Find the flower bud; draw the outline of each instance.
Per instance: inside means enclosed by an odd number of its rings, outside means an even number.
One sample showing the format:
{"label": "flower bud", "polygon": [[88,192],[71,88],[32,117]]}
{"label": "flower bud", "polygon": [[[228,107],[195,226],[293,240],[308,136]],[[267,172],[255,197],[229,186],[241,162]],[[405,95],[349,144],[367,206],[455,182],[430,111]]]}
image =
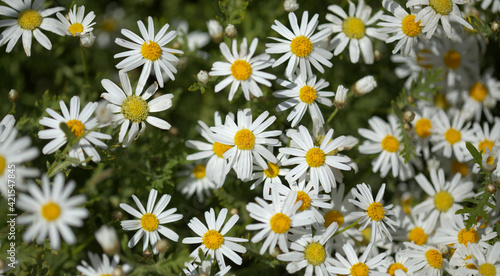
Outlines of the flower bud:
{"label": "flower bud", "polygon": [[230,214],[233,215],[235,215],[239,213],[239,210],[235,208],[233,208],[230,210]]}
{"label": "flower bud", "polygon": [[491,29],[493,32],[497,32],[500,28],[500,24],[496,21],[493,21],[491,24]]}
{"label": "flower bud", "polygon": [[339,85],[337,89],[336,94],[334,99],[334,103],[337,108],[340,109],[344,108],[346,104],[347,96],[348,89],[343,86],[344,85]]}
{"label": "flower bud", "polygon": [[295,1],[297,0],[285,0],[283,4],[284,10],[287,12],[293,12],[299,8],[299,4]]}
{"label": "flower bud", "polygon": [[223,33],[223,29],[222,25],[216,20],[212,19],[206,22],[208,23],[206,23],[208,30],[209,34],[214,42],[219,43],[223,40],[222,33]]}
{"label": "flower bud", "polygon": [[7,264],[5,260],[4,259],[0,259],[0,271],[2,271],[7,268]]}
{"label": "flower bud", "polygon": [[168,240],[164,238],[163,238],[158,241],[157,242],[155,246],[158,251],[158,252],[162,253],[166,252],[169,246]]}
{"label": "flower bud", "polygon": [[412,127],[411,124],[410,124],[407,122],[406,121],[403,125],[404,130],[408,131],[411,130]]}
{"label": "flower bud", "polygon": [[96,37],[93,33],[94,32],[88,32],[86,33],[81,35],[80,38],[80,46],[87,49],[92,47],[95,41]]}
{"label": "flower bud", "polygon": [[496,185],[492,183],[489,183],[487,184],[485,189],[488,193],[493,194],[497,191],[496,186]]}
{"label": "flower bud", "polygon": [[411,104],[413,104],[415,102],[415,98],[411,95],[408,95],[407,97],[407,101]]}
{"label": "flower bud", "polygon": [[95,236],[97,241],[103,249],[104,252],[110,256],[112,256],[116,254],[120,251],[120,245],[117,234],[114,228],[109,226],[103,225],[95,232]]}
{"label": "flower bud", "polygon": [[154,254],[153,254],[152,250],[148,249],[147,249],[142,253],[142,257],[146,259],[150,259],[152,258]]}
{"label": "flower bud", "polygon": [[413,121],[415,117],[415,113],[413,111],[409,110],[405,111],[403,115],[403,120],[404,118],[405,122],[409,123]]}
{"label": "flower bud", "polygon": [[113,272],[112,276],[124,276],[125,274],[124,270],[120,267],[115,267],[113,271]]}
{"label": "flower bud", "polygon": [[116,210],[112,212],[112,215],[113,221],[118,222],[120,222],[123,218],[123,214],[120,210]]}
{"label": "flower bud", "polygon": [[204,70],[199,70],[201,71],[197,74],[197,78],[199,82],[205,84],[209,81],[209,77],[208,72]]}
{"label": "flower bud", "polygon": [[8,94],[8,97],[11,102],[16,102],[19,97],[19,92],[17,90],[13,89],[11,89]]}
{"label": "flower bud", "polygon": [[374,77],[370,75],[365,77],[364,77],[356,82],[353,86],[353,93],[357,96],[361,96],[370,92],[376,87],[377,87],[377,83],[374,78]]}
{"label": "flower bud", "polygon": [[228,24],[224,31],[226,36],[229,38],[233,38],[236,37],[237,33],[238,33],[236,27],[233,25],[232,24]]}

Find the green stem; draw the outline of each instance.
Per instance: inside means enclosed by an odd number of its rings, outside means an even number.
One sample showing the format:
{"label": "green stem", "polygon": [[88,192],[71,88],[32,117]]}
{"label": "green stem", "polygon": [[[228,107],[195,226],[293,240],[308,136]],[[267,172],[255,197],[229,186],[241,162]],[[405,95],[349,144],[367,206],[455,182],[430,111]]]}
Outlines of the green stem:
{"label": "green stem", "polygon": [[357,225],[359,221],[359,219],[357,220],[350,225],[339,231],[334,234],[335,235],[333,236],[338,235],[353,227]]}
{"label": "green stem", "polygon": [[330,116],[326,122],[327,126],[338,112],[339,110],[339,108],[335,107],[335,109]]}
{"label": "green stem", "polygon": [[87,87],[90,88],[90,83],[88,75],[87,63],[86,60],[85,50],[82,46],[81,48],[80,46],[81,50],[82,61],[83,65],[85,78],[86,84]]}

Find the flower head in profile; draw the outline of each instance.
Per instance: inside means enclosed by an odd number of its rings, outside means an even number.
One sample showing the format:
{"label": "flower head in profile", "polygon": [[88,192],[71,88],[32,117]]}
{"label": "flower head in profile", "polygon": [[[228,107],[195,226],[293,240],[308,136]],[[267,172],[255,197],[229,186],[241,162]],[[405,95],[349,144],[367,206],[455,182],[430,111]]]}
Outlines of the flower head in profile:
{"label": "flower head in profile", "polygon": [[[90,264],[83,260],[81,265],[77,265],[76,269],[83,274],[87,276],[94,276],[115,275],[115,268],[119,267],[120,259],[119,255],[114,255],[111,260],[107,255],[103,254],[101,259],[98,254],[93,254],[95,253],[88,252],[88,256],[90,260]],[[121,270],[125,273],[128,273],[132,268],[130,265],[126,264],[121,266]]]}
{"label": "flower head in profile", "polygon": [[82,36],[87,33],[92,32],[93,28],[92,26],[96,24],[95,22],[91,22],[96,18],[94,12],[92,11],[85,15],[85,6],[80,6],[77,11],[77,5],[75,5],[70,10],[68,14],[69,21],[65,16],[58,12],[56,15],[61,22],[67,35],[78,36]]}

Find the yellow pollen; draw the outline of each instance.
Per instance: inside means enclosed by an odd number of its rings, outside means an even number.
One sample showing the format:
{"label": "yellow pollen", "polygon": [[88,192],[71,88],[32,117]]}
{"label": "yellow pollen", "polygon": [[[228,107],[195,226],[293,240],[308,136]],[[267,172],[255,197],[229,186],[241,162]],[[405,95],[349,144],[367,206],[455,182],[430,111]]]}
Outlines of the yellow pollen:
{"label": "yellow pollen", "polygon": [[428,238],[427,234],[425,234],[423,229],[419,227],[415,227],[409,232],[408,241],[413,241],[414,243],[418,245],[422,245],[426,243]]}
{"label": "yellow pollen", "polygon": [[422,118],[418,120],[415,125],[415,131],[420,138],[425,138],[431,135],[430,128],[431,130],[432,124],[430,120],[425,118]]}
{"label": "yellow pollen", "polygon": [[234,142],[238,149],[243,150],[250,150],[254,148],[255,142],[255,136],[250,130],[246,129],[241,129],[235,134],[234,138]]}
{"label": "yellow pollen", "polygon": [[301,58],[308,57],[313,50],[313,43],[307,37],[303,36],[299,36],[294,38],[291,42],[290,46],[291,50],[292,53]]}
{"label": "yellow pollen", "polygon": [[282,213],[276,213],[270,220],[270,226],[272,231],[278,234],[282,234],[288,231],[290,227],[291,220],[288,216]]}
{"label": "yellow pollen", "polygon": [[113,276],[110,274],[102,274],[99,276]]}
{"label": "yellow pollen", "polygon": [[476,82],[469,90],[469,96],[473,99],[479,102],[483,102],[487,96],[488,94],[488,89],[484,84],[480,82]]}
{"label": "yellow pollen", "polygon": [[367,276],[369,273],[369,267],[365,264],[360,262],[358,263],[353,265],[350,269],[350,274],[353,276]]}
{"label": "yellow pollen", "polygon": [[213,145],[213,151],[219,158],[223,158],[223,154],[232,147],[233,147],[232,145],[228,145],[217,142],[214,142]]}
{"label": "yellow pollen", "polygon": [[460,141],[461,141],[461,135],[460,131],[456,130],[452,128],[451,128],[447,130],[445,134],[445,138],[450,144],[454,144]]}
{"label": "yellow pollen", "polygon": [[268,169],[264,170],[264,173],[266,177],[270,178],[274,178],[278,176],[280,169],[278,165],[274,163],[269,162],[268,165]]}
{"label": "yellow pollen", "polygon": [[453,50],[450,50],[446,52],[443,59],[444,63],[448,68],[455,69],[459,68],[461,63],[461,56],[457,51]]}
{"label": "yellow pollen", "polygon": [[149,107],[146,101],[142,97],[135,95],[131,95],[126,98],[122,103],[121,112],[126,119],[131,121],[137,123],[143,122],[148,117],[149,111]]}
{"label": "yellow pollen", "polygon": [[451,167],[451,170],[455,173],[460,173],[464,178],[469,172],[469,168],[467,164],[468,163],[463,163],[456,161],[458,160],[453,160]]}
{"label": "yellow pollen", "polygon": [[212,230],[209,230],[203,235],[202,242],[208,249],[216,250],[222,246],[224,239],[222,235],[216,230],[210,229]]}
{"label": "yellow pollen", "polygon": [[18,18],[18,24],[22,29],[27,30],[33,30],[37,28],[42,24],[43,18],[39,12],[32,9],[28,9],[19,13]]}
{"label": "yellow pollen", "polygon": [[6,167],[7,167],[7,163],[5,158],[1,155],[0,156],[0,176],[3,175],[4,172]]}
{"label": "yellow pollen", "polygon": [[429,5],[435,12],[440,14],[443,15],[447,15],[451,12],[453,8],[453,4],[452,0],[429,0]]}
{"label": "yellow pollen", "polygon": [[303,191],[298,191],[297,193],[297,197],[295,203],[297,203],[300,199],[302,202],[302,204],[301,207],[297,210],[302,211],[303,211],[307,209],[311,206],[311,200],[308,194]]}
{"label": "yellow pollen", "polygon": [[421,67],[427,69],[432,69],[433,65],[432,64],[427,58],[425,55],[427,55],[431,54],[431,51],[427,49],[423,49],[417,52],[417,64]]}
{"label": "yellow pollen", "polygon": [[[473,269],[477,270],[477,267],[472,263],[467,263],[465,267],[469,269]],[[464,261],[471,259],[473,258],[471,257],[473,256],[469,255],[468,256],[464,258]]]}
{"label": "yellow pollen", "polygon": [[445,95],[440,93],[436,94],[435,93],[434,100],[434,105],[439,108],[444,109],[448,109],[449,105],[448,101],[447,100]]}
{"label": "yellow pollen", "polygon": [[429,249],[425,254],[425,256],[429,265],[434,268],[439,269],[441,268],[443,260],[443,257],[441,253],[437,250],[433,249]]}
{"label": "yellow pollen", "polygon": [[344,21],[342,25],[342,29],[344,33],[348,38],[353,39],[360,39],[364,37],[365,35],[365,26],[364,22],[360,19],[356,17],[349,17],[344,20]]}
{"label": "yellow pollen", "polygon": [[387,270],[387,273],[392,276],[395,276],[395,271],[400,269],[404,271],[405,273],[409,270],[407,268],[400,263],[394,263],[390,265]]}
{"label": "yellow pollen", "polygon": [[493,141],[486,139],[479,143],[479,150],[483,152],[484,153],[486,152],[486,148],[487,148],[491,151],[495,144],[494,141]]}
{"label": "yellow pollen", "polygon": [[75,36],[79,33],[82,33],[84,29],[83,25],[79,23],[73,23],[69,28],[69,32]]}
{"label": "yellow pollen", "polygon": [[491,166],[493,166],[493,164],[495,160],[495,158],[491,156],[488,156],[486,160],[486,163]]}
{"label": "yellow pollen", "polygon": [[336,222],[338,225],[338,227],[341,227],[344,221],[344,217],[343,216],[339,211],[335,210],[330,210],[332,211],[328,211],[324,216],[324,221],[325,219],[324,225],[325,227],[329,227],[333,222]]}
{"label": "yellow pollen", "polygon": [[57,219],[60,216],[61,212],[59,205],[53,202],[50,202],[42,206],[41,211],[42,216],[48,221],[52,221]]}
{"label": "yellow pollen", "polygon": [[320,149],[315,147],[310,149],[309,149],[307,153],[306,154],[306,160],[309,166],[312,167],[318,167],[324,164],[325,162],[326,156],[324,152]]}
{"label": "yellow pollen", "polygon": [[85,126],[84,125],[81,121],[74,119],[67,121],[66,124],[73,134],[74,138],[79,137],[84,134],[85,130]]}
{"label": "yellow pollen", "polygon": [[397,152],[399,148],[399,141],[393,136],[388,134],[382,141],[381,143],[382,145],[382,149],[389,152]]}
{"label": "yellow pollen", "polygon": [[317,266],[323,263],[326,257],[326,252],[324,248],[320,243],[316,242],[312,242],[306,246],[303,252],[304,254],[304,258],[311,264],[315,266]]}
{"label": "yellow pollen", "polygon": [[195,167],[192,171],[192,172],[197,179],[201,179],[205,177],[206,175],[206,166],[207,165],[202,164],[195,166]]}
{"label": "yellow pollen", "polygon": [[420,24],[421,20],[416,23],[415,22],[415,16],[414,14],[410,14],[406,16],[405,16],[402,21],[402,29],[403,33],[410,37],[413,37],[418,36],[421,30]]}
{"label": "yellow pollen", "polygon": [[444,191],[440,191],[434,195],[434,204],[437,210],[444,212],[448,211],[452,206],[454,202],[454,198],[453,197],[449,192]]}
{"label": "yellow pollen", "polygon": [[313,87],[306,85],[300,89],[300,92],[299,97],[301,101],[307,104],[312,104],[315,100],[317,97],[317,93],[314,87]]}
{"label": "yellow pollen", "polygon": [[366,211],[368,215],[372,220],[379,221],[383,219],[384,218],[385,210],[382,204],[378,202],[374,202],[370,204]]}
{"label": "yellow pollen", "polygon": [[162,54],[162,50],[159,45],[155,42],[154,41],[150,41],[148,42],[144,42],[144,43],[141,48],[141,53],[143,57],[149,60],[154,61],[158,60],[161,56]]}
{"label": "yellow pollen", "polygon": [[468,243],[477,243],[479,240],[479,236],[476,230],[472,228],[468,229],[470,230],[468,232],[465,228],[460,230],[457,237],[458,237],[458,242],[467,246]]}
{"label": "yellow pollen", "polygon": [[149,213],[145,213],[141,218],[141,227],[145,230],[150,232],[155,230],[158,228],[159,222],[158,218],[153,214]]}
{"label": "yellow pollen", "polygon": [[480,264],[478,271],[482,276],[495,276],[497,273],[496,268],[493,264],[489,263],[485,263],[481,265]]}
{"label": "yellow pollen", "polygon": [[235,60],[231,66],[231,71],[232,75],[236,80],[240,80],[241,81],[246,80],[251,76],[252,72],[252,68],[250,64],[245,60]]}

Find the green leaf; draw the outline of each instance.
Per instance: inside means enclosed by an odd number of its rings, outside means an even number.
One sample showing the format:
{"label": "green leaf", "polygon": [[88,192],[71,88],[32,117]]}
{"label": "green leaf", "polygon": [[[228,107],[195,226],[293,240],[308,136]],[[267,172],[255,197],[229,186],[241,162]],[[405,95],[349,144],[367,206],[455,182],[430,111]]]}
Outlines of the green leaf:
{"label": "green leaf", "polygon": [[239,0],[219,0],[219,7],[222,12],[226,17],[226,23],[235,25],[241,23],[243,20],[245,16],[246,9],[249,3],[249,1]]}
{"label": "green leaf", "polygon": [[482,156],[481,154],[472,143],[467,141],[466,144],[466,146],[469,152],[470,152],[474,159],[474,162],[481,166],[482,162]]}

